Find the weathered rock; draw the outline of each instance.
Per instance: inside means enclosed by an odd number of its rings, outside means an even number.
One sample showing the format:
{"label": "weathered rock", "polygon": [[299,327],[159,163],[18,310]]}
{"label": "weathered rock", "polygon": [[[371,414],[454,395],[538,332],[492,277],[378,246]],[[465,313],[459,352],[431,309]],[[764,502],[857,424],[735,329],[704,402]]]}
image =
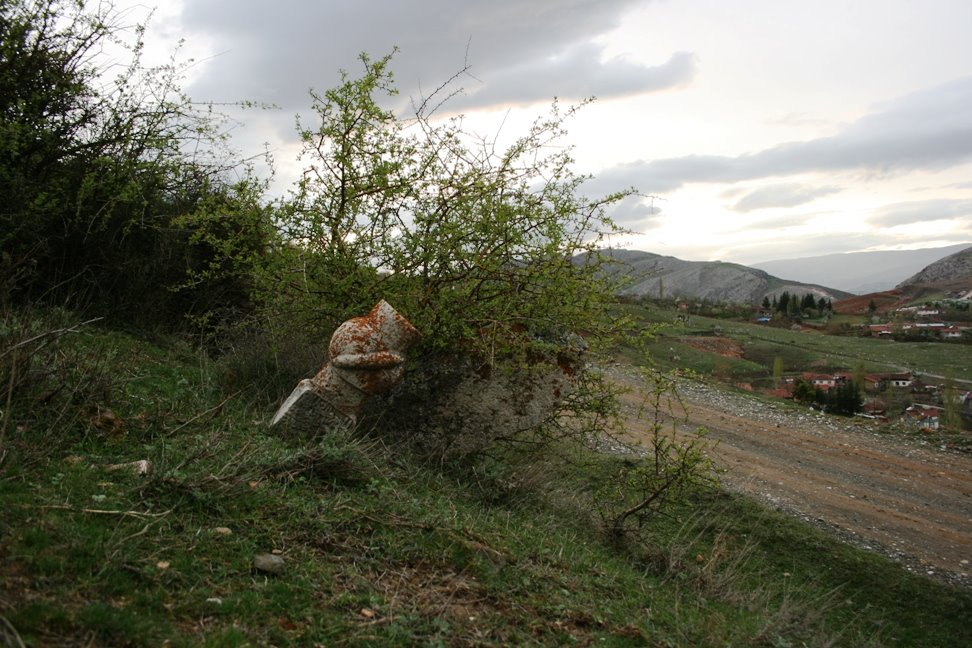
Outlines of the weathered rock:
{"label": "weathered rock", "polygon": [[281,556],[273,554],[257,554],[254,559],[254,567],[259,571],[276,575],[281,575],[285,572],[286,564],[285,559]]}
{"label": "weathered rock", "polygon": [[476,358],[451,356],[421,359],[408,382],[392,392],[387,400],[388,411],[383,416],[383,427],[397,426],[416,434],[414,440],[430,453],[456,457],[475,453],[500,437],[512,437],[524,431],[531,430],[560,415],[563,402],[575,389],[577,377],[584,366],[582,340],[566,341],[560,353],[532,357],[528,362],[492,365]]}
{"label": "weathered rock", "polygon": [[287,434],[304,437],[314,436],[326,430],[354,426],[369,396],[387,391],[400,382],[404,374],[405,352],[421,336],[414,326],[383,299],[365,316],[352,319],[342,324],[334,333],[329,344],[329,360],[315,377],[301,381],[272,418],[271,425]]}
{"label": "weathered rock", "polygon": [[149,474],[152,469],[152,464],[147,460],[139,460],[137,461],[115,464],[105,466],[105,470],[112,471],[125,471],[140,476]]}

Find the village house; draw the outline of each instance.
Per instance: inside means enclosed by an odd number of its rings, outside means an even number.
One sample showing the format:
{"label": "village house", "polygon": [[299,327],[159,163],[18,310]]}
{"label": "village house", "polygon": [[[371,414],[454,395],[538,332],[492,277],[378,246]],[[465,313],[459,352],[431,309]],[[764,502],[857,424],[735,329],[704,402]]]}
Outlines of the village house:
{"label": "village house", "polygon": [[902,421],[922,431],[934,431],[939,430],[941,414],[944,408],[930,405],[921,405],[915,404],[907,408],[902,416]]}
{"label": "village house", "polygon": [[802,378],[813,385],[815,389],[826,392],[840,384],[846,383],[851,380],[850,374],[846,372],[840,372],[833,374],[815,374],[807,372],[802,375]]}
{"label": "village house", "polygon": [[888,324],[870,324],[868,327],[869,331],[872,336],[885,337],[889,337],[893,335],[894,331],[892,326]]}
{"label": "village house", "polygon": [[944,339],[958,339],[962,338],[963,334],[963,329],[953,325],[947,327],[941,330],[941,334]]}
{"label": "village house", "polygon": [[871,392],[878,392],[887,389],[888,387],[902,389],[914,386],[914,379],[911,373],[905,372],[902,373],[869,374],[865,376],[864,383],[865,390]]}

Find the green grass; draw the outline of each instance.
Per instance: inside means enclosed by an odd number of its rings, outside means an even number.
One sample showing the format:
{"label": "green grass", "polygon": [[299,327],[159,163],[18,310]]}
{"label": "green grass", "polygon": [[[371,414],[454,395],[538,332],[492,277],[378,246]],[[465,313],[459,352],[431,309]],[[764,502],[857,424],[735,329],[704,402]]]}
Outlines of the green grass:
{"label": "green grass", "polygon": [[[585,455],[583,464],[519,453],[472,466],[426,465],[377,431],[367,435],[333,435],[317,441],[287,441],[266,430],[268,412],[224,391],[219,366],[178,346],[173,351],[113,332],[93,332],[64,341],[78,351],[79,369],[96,365],[105,384],[96,405],[113,408],[122,425],[97,427],[86,404],[50,399],[53,410],[20,407],[6,435],[0,487],[0,629],[13,628],[26,645],[133,645],[156,646],[359,645],[868,646],[952,646],[972,643],[972,593],[914,576],[886,559],[856,549],[748,500],[716,491],[697,492],[634,536],[611,542],[600,530],[589,495],[623,459]],[[256,571],[253,556],[275,551],[287,561],[283,575]],[[111,464],[148,458],[155,469],[147,477],[108,468]]]}
{"label": "green grass", "polygon": [[[726,381],[743,380],[751,380],[761,377],[768,377],[772,374],[758,363],[742,358],[725,357],[695,348],[688,344],[677,339],[662,337],[646,344],[645,349],[659,368],[668,369],[680,368],[690,370],[698,374],[717,376]],[[631,359],[637,360],[632,354]]]}
{"label": "green grass", "polygon": [[743,347],[746,358],[771,371],[774,355],[782,355],[787,370],[814,365],[852,370],[862,360],[870,371],[888,371],[904,369],[972,381],[972,346],[952,343],[918,342],[897,342],[873,338],[826,335],[814,332],[792,331],[784,328],[715,319],[692,315],[686,324],[677,324],[677,314],[657,308],[638,305],[625,305],[624,310],[643,326],[647,323],[671,323],[674,327],[664,332],[661,346],[665,345],[668,336],[681,335],[719,334],[733,339]]}

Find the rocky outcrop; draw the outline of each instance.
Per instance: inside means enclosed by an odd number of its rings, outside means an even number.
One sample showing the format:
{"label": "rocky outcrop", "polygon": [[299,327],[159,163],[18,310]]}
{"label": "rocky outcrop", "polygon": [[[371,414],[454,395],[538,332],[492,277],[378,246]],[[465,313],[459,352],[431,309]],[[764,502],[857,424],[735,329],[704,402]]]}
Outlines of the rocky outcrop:
{"label": "rocky outcrop", "polygon": [[890,290],[905,278],[918,272],[927,266],[949,255],[967,248],[968,244],[910,250],[893,250],[839,253],[810,257],[776,260],[753,264],[754,268],[766,271],[773,275],[835,288],[855,294],[865,294]]}
{"label": "rocky outcrop", "polygon": [[914,285],[968,279],[972,279],[972,246],[963,250],[932,263],[913,276],[898,284],[897,288],[901,289]]}
{"label": "rocky outcrop", "polygon": [[518,361],[506,359],[494,363],[473,355],[447,355],[417,359],[405,382],[376,403],[376,425],[398,438],[406,436],[421,453],[431,456],[456,458],[476,454],[498,440],[515,438],[525,432],[534,431],[561,415],[564,402],[574,392],[578,378],[584,367],[585,344],[578,336],[567,336],[559,352],[540,354]]}
{"label": "rocky outcrop", "polygon": [[610,259],[604,269],[621,282],[620,296],[701,299],[716,302],[726,302],[757,305],[766,297],[778,296],[784,292],[800,295],[811,293],[817,298],[836,300],[848,295],[844,292],[822,286],[782,280],[763,271],[736,264],[723,262],[693,262],[646,252],[627,250],[607,250],[602,253]]}

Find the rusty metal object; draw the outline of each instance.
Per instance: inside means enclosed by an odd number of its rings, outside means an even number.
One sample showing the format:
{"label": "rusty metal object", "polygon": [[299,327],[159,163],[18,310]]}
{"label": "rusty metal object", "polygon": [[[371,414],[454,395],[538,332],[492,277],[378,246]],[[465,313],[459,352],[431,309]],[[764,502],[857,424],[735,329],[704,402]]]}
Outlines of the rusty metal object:
{"label": "rusty metal object", "polygon": [[334,333],[329,344],[329,360],[315,377],[301,381],[272,418],[271,427],[283,427],[290,433],[305,436],[338,426],[350,426],[355,423],[369,397],[387,391],[400,382],[404,374],[405,352],[421,336],[411,323],[382,299],[366,316],[354,318],[342,324]]}

